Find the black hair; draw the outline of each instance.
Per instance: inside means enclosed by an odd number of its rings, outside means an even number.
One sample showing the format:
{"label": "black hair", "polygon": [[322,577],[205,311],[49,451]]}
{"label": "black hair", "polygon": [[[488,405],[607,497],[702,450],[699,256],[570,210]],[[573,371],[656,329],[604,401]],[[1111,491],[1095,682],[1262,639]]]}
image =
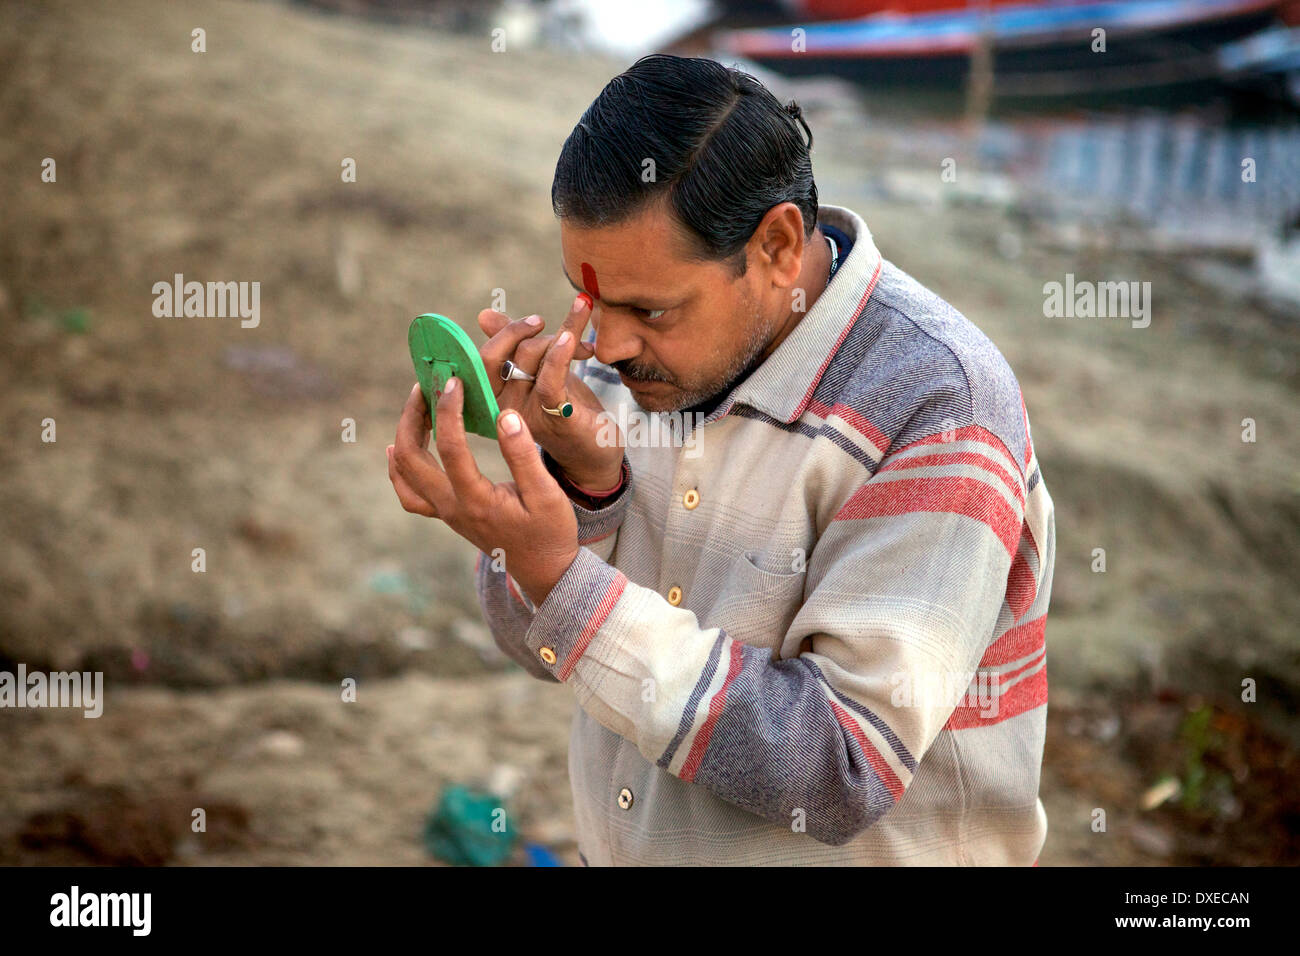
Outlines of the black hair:
{"label": "black hair", "polygon": [[818,200],[811,164],[812,133],[794,100],[783,106],[757,79],[739,69],[708,59],[655,54],[643,57],[605,86],[564,142],[551,188],[554,214],[589,228],[616,224],[640,212],[653,198],[665,197],[674,216],[685,227],[693,257],[703,260],[730,260],[738,275],[745,272],[744,247],[765,215],[773,206],[790,201],[800,208],[807,237],[816,228]]}

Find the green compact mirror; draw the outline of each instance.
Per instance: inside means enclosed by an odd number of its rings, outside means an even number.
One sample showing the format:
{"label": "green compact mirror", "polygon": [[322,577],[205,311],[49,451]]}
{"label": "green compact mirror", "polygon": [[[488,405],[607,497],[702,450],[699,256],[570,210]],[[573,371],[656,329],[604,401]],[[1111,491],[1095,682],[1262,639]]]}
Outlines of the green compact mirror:
{"label": "green compact mirror", "polygon": [[493,439],[498,439],[496,424],[499,409],[477,348],[464,330],[447,317],[437,314],[423,314],[412,320],[408,333],[408,343],[417,378],[434,421],[434,430],[436,435],[436,402],[449,378],[456,376],[464,385],[463,421],[466,431]]}

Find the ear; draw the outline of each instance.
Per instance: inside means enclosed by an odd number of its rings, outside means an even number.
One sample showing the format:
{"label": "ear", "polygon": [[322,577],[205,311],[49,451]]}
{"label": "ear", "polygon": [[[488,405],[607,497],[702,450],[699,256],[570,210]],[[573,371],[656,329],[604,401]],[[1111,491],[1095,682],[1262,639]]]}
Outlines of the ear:
{"label": "ear", "polygon": [[758,266],[767,272],[773,285],[783,288],[792,287],[801,275],[805,245],[804,226],[801,210],[792,201],[776,205],[768,211],[756,229],[752,240]]}

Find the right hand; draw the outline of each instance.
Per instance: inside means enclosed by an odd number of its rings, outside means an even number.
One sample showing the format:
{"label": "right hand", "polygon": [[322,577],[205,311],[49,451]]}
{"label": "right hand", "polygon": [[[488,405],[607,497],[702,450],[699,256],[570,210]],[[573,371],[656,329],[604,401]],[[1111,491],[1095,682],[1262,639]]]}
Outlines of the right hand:
{"label": "right hand", "polygon": [[[534,438],[560,466],[572,482],[595,491],[615,486],[621,477],[623,438],[621,431],[602,421],[603,405],[587,385],[568,368],[572,360],[592,357],[591,346],[580,341],[591,311],[586,296],[578,296],[556,335],[539,335],[545,324],[539,320],[534,326],[525,319],[512,320],[496,310],[484,309],[478,316],[479,325],[489,340],[479,350],[500,408],[514,408],[522,414]],[[501,380],[500,368],[507,359],[536,376],[536,382]],[[542,403],[554,408],[567,399],[574,407],[573,415],[565,419],[542,411]],[[615,440],[602,447],[599,437],[611,438]],[[566,331],[569,337],[563,344],[558,340]]]}

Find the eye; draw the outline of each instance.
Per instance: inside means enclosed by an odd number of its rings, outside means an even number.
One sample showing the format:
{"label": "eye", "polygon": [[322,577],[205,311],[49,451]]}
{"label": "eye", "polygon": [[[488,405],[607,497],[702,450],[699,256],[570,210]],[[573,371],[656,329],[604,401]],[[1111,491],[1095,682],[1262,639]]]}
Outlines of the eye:
{"label": "eye", "polygon": [[638,308],[633,310],[638,316],[644,320],[653,320],[663,315],[666,310],[647,310]]}

